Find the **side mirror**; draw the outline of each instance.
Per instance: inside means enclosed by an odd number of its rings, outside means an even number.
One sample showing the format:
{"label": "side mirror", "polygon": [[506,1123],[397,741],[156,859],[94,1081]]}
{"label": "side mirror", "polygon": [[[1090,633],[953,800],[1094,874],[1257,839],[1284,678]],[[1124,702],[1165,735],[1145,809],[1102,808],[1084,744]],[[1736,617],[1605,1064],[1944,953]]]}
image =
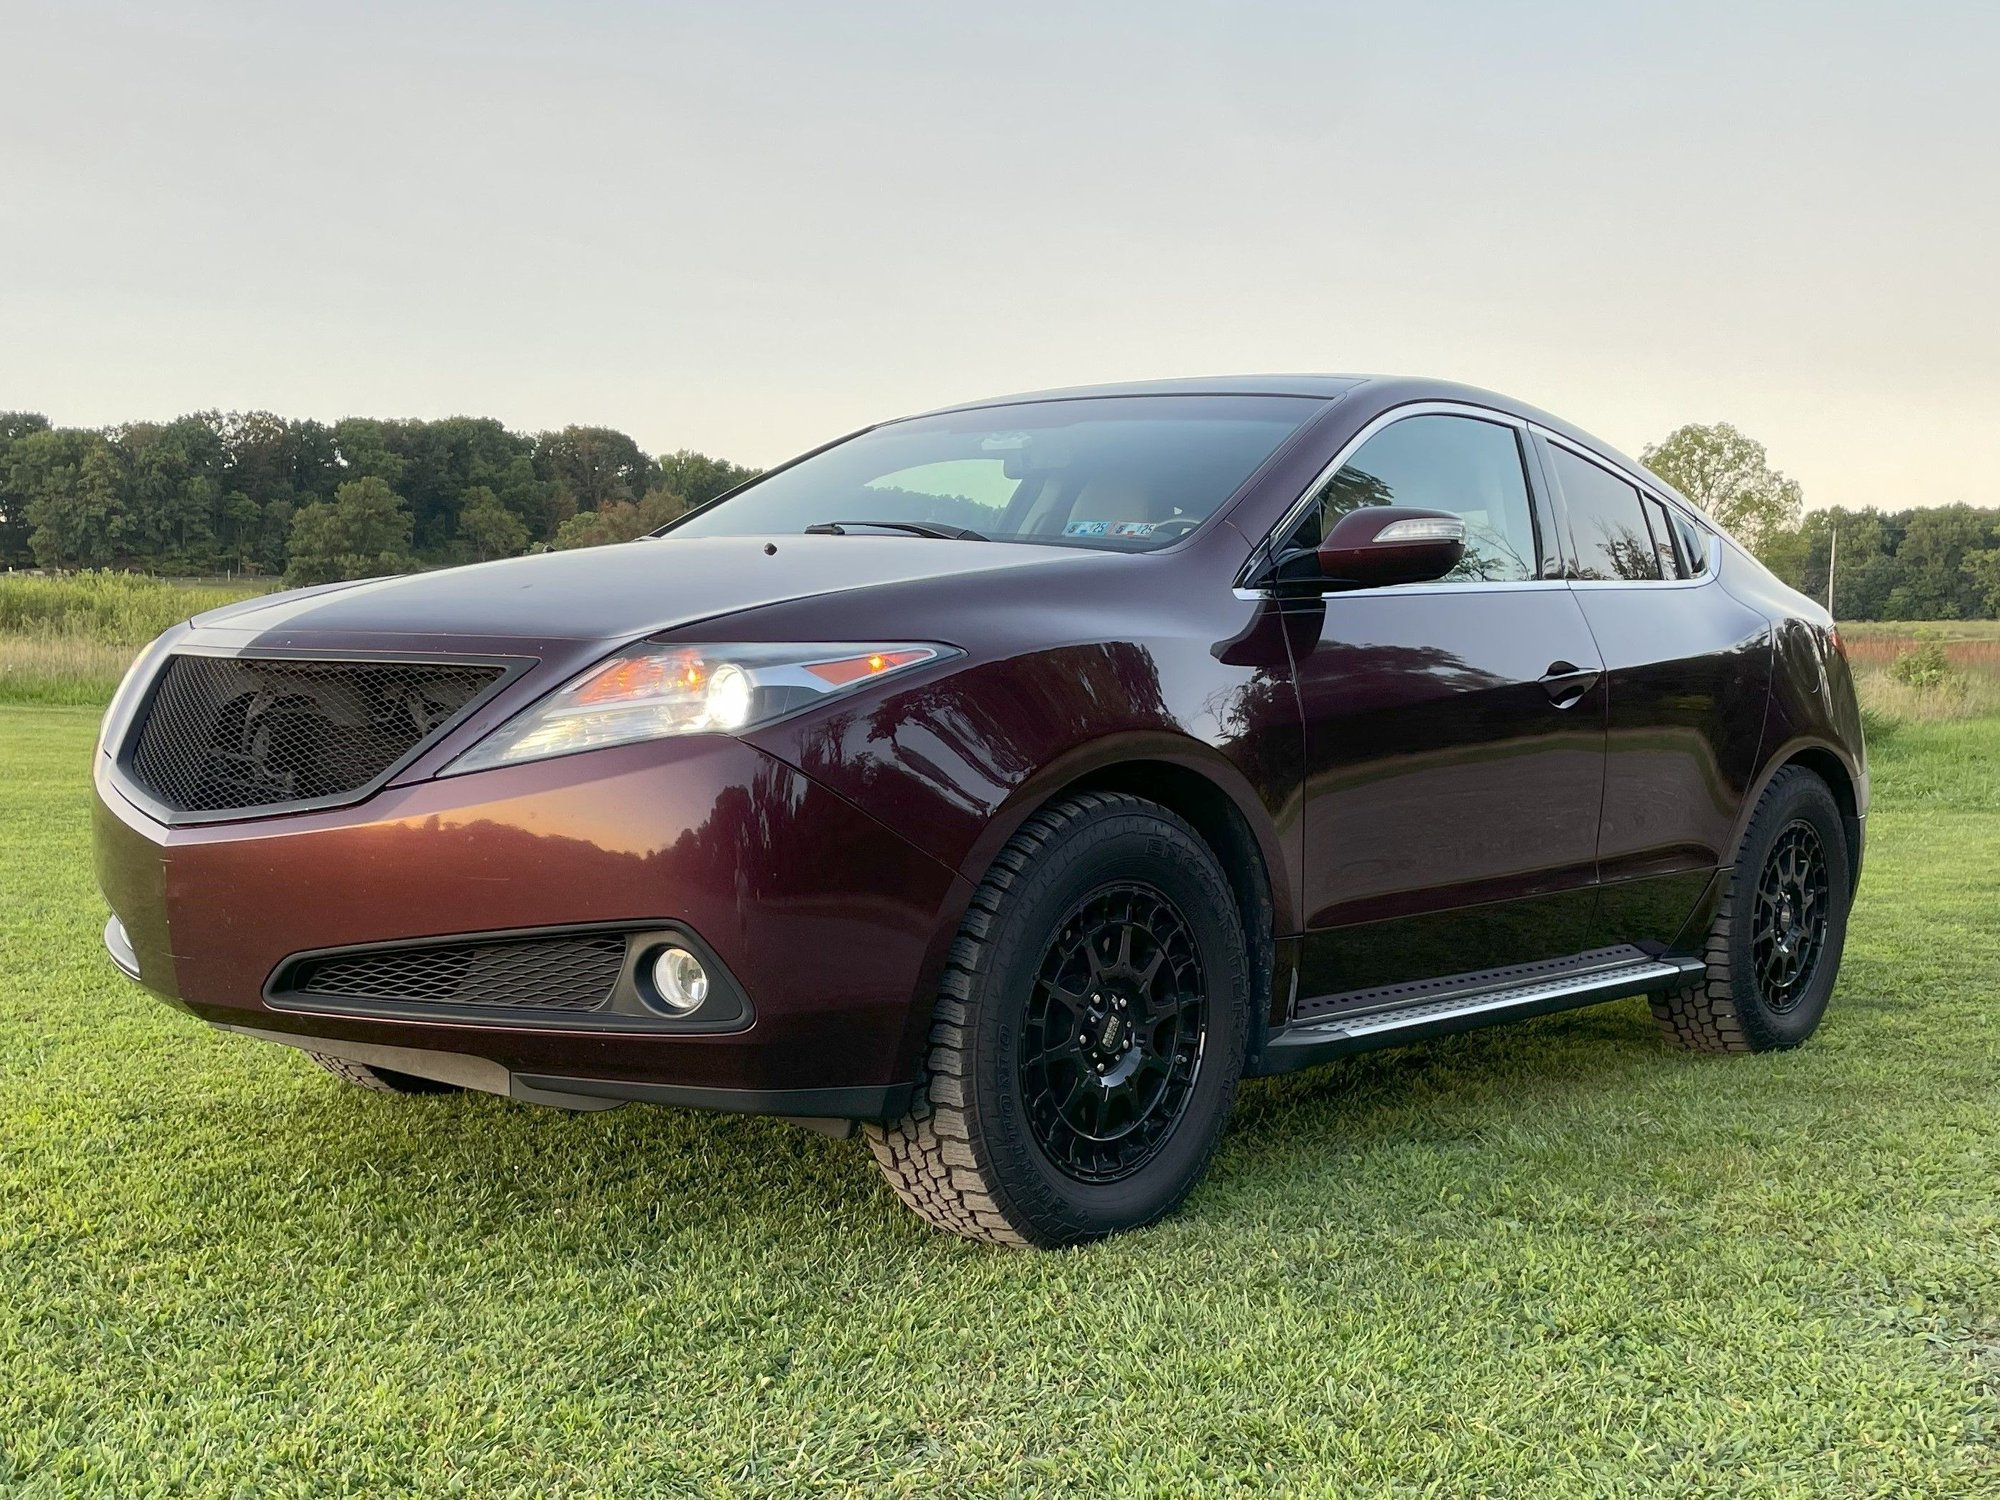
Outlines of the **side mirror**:
{"label": "side mirror", "polygon": [[1354,588],[1433,581],[1449,573],[1466,555],[1466,533],[1463,519],[1448,513],[1398,506],[1366,506],[1343,515],[1315,551],[1319,570],[1330,586]]}

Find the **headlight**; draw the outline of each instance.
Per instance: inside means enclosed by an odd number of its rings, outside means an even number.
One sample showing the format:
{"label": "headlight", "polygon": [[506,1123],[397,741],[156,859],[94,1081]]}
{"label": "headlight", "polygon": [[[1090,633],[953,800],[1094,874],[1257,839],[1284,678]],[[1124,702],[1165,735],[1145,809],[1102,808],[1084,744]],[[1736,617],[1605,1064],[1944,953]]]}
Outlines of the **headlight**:
{"label": "headlight", "polygon": [[642,740],[692,734],[738,732],[887,676],[956,654],[952,648],[931,644],[805,644],[677,645],[643,642],[602,661],[504,723],[447,766],[443,774],[454,774]]}

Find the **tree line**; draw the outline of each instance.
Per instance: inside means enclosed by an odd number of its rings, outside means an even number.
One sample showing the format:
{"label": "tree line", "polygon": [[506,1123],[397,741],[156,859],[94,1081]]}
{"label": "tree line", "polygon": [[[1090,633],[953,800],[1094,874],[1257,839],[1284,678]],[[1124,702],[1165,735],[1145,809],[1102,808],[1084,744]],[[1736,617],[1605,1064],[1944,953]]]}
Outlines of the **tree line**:
{"label": "tree line", "polygon": [[1877,507],[1804,510],[1801,487],[1771,466],[1765,447],[1727,423],[1684,426],[1642,453],[1642,461],[1728,528],[1785,582],[1824,603],[1832,577],[1834,612],[1844,620],[1948,620],[2000,617],[2000,510],[1953,504],[1886,510]]}
{"label": "tree line", "polygon": [[689,450],[651,456],[622,431],[584,425],[531,434],[510,430],[494,419],[386,420],[353,417],[330,424],[260,413],[210,412],[102,429],[62,428],[33,413],[0,413],[0,566],[137,569],[167,574],[262,573],[306,583],[634,538],[754,476],[758,471]]}
{"label": "tree line", "polygon": [[1941,621],[2000,617],[2000,511],[1957,504],[1896,510],[1831,508],[1807,513],[1798,526],[1771,540],[1760,552],[1761,559],[1789,584],[1824,603],[1832,570],[1835,612],[1840,619]]}
{"label": "tree line", "polygon": [[[57,428],[36,413],[0,413],[0,567],[135,569],[165,574],[268,573],[301,584],[631,539],[755,476],[758,471],[686,449],[654,456],[616,429],[576,425],[530,435],[488,418],[297,420],[264,413],[210,413],[101,429]],[[1763,446],[1727,423],[1684,426],[1641,454],[1645,463],[1729,528],[1786,582],[1823,601],[1838,539],[1834,606],[1842,618],[1936,620],[2000,616],[2000,511],[1961,505],[1806,512],[1799,485],[1772,467]]]}

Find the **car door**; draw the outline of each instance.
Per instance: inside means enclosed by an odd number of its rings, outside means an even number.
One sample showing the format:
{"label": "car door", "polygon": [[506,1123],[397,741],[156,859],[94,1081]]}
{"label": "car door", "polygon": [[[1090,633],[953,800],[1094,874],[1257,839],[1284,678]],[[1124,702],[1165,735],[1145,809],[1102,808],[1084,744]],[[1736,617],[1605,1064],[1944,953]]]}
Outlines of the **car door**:
{"label": "car door", "polygon": [[1573,544],[1573,590],[1604,660],[1608,682],[1606,783],[1597,853],[1602,892],[1589,941],[1593,946],[1632,943],[1656,949],[1672,944],[1695,911],[1715,871],[1732,858],[1731,842],[1758,756],[1770,680],[1770,623],[1717,584],[1720,541],[1676,503],[1644,491],[1633,477],[1561,436],[1538,432],[1533,438]]}
{"label": "car door", "polygon": [[1379,416],[1336,456],[1281,546],[1312,546],[1340,514],[1365,503],[1409,505],[1459,514],[1468,524],[1468,558],[1440,582],[1334,593],[1292,606],[1310,614],[1294,663],[1304,722],[1302,1009],[1320,1011],[1373,1002],[1382,988],[1564,958],[1583,948],[1590,925],[1604,765],[1605,700],[1600,656],[1563,571],[1551,513],[1530,478],[1526,424],[1491,410],[1427,404]]}

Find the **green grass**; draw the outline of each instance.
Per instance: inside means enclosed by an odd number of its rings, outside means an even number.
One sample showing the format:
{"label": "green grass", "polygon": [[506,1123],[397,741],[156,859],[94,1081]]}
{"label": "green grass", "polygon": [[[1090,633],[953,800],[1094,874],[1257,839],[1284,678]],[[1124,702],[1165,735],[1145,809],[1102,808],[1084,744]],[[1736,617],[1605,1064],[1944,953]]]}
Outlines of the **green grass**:
{"label": "green grass", "polygon": [[180,580],[106,571],[64,575],[0,574],[0,634],[72,634],[116,644],[140,646],[173,624],[202,611],[271,591],[276,585],[270,581],[243,580],[233,581]]}
{"label": "green grass", "polygon": [[644,1109],[571,1117],[482,1097],[397,1101],[346,1089],[288,1052],[211,1032],[129,988],[100,956],[85,825],[90,712],[13,707],[0,718],[0,1482],[8,1496],[1061,1494],[1974,1495],[2000,1491],[2000,721],[1906,725],[1880,754],[1869,866],[1838,999],[1819,1038],[1795,1054],[1715,1060],[1668,1051],[1636,1002],[1428,1044],[1248,1088],[1210,1176],[1180,1215],[1156,1229],[1058,1255],[983,1250],[933,1234],[897,1206],[860,1149],[767,1122]]}
{"label": "green grass", "polygon": [[270,591],[276,584],[267,580],[208,581],[163,579],[117,572],[88,572],[66,575],[0,574],[0,704],[88,705],[106,702],[137,650],[170,626],[201,612]]}

